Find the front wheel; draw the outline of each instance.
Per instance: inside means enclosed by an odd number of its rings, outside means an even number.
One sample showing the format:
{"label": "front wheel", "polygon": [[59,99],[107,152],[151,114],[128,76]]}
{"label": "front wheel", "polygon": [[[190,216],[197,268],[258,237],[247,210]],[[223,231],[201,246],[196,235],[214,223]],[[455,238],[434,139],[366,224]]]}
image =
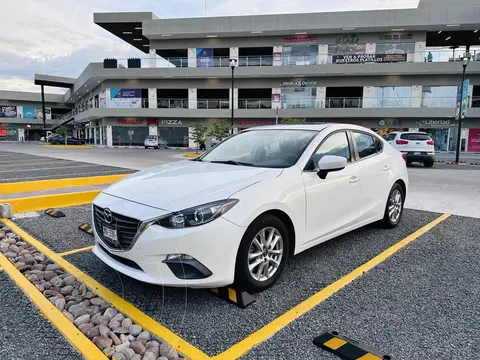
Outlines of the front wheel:
{"label": "front wheel", "polygon": [[397,226],[400,221],[403,211],[404,206],[405,196],[403,189],[398,183],[395,183],[392,188],[388,197],[387,203],[385,208],[384,217],[382,221],[382,225],[386,228],[393,228]]}
{"label": "front wheel", "polygon": [[251,293],[261,292],[272,286],[278,279],[281,275],[285,267],[289,252],[289,235],[287,229],[282,221],[276,216],[269,214],[265,214],[256,219],[248,228],[242,239],[237,256],[236,262],[235,281],[241,288]]}

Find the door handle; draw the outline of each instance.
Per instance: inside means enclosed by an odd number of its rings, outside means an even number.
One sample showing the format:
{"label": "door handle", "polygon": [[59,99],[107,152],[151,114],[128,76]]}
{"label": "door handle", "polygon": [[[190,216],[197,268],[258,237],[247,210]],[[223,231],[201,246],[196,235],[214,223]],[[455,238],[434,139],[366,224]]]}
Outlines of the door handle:
{"label": "door handle", "polygon": [[383,168],[383,171],[388,171],[392,168],[388,165],[385,165]]}
{"label": "door handle", "polygon": [[349,182],[352,183],[356,183],[361,179],[355,175],[354,175],[350,177]]}

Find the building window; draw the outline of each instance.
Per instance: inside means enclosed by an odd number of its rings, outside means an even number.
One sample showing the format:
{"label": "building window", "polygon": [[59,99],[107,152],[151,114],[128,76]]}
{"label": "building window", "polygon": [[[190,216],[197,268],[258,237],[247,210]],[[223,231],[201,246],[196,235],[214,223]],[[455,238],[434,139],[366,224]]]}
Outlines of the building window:
{"label": "building window", "polygon": [[117,126],[112,126],[113,145],[124,146],[143,146],[145,138],[149,135],[149,127],[139,127]]}
{"label": "building window", "polygon": [[317,87],[294,87],[292,88],[285,88],[281,89],[281,101],[283,109],[308,108],[316,108],[317,101],[316,97],[317,93]]}
{"label": "building window", "polygon": [[374,87],[373,101],[372,108],[410,108],[412,105],[412,88],[409,86],[402,87]]}
{"label": "building window", "polygon": [[188,127],[158,127],[158,133],[159,137],[165,139],[168,147],[188,147],[189,141],[188,131]]}
{"label": "building window", "polygon": [[422,91],[422,107],[431,108],[456,108],[457,86],[423,86]]}
{"label": "building window", "polygon": [[296,46],[286,47],[288,46],[283,47],[283,66],[296,65],[313,65],[317,64],[318,50],[318,45],[300,45]]}

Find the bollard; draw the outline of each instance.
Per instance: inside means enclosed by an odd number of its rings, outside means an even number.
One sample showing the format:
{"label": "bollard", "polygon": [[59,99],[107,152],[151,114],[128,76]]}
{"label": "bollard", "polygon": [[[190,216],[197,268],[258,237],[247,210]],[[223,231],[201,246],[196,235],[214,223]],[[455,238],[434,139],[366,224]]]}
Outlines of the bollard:
{"label": "bollard", "polygon": [[13,216],[13,209],[11,204],[5,203],[4,204],[0,204],[0,218],[11,219]]}

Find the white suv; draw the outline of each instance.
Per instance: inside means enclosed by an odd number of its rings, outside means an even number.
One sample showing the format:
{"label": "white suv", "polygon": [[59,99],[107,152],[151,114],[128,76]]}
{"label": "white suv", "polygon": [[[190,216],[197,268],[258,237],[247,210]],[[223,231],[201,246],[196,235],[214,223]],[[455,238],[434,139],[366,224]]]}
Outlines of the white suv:
{"label": "white suv", "polygon": [[411,164],[413,162],[419,162],[423,163],[425,167],[432,167],[434,163],[435,157],[434,141],[432,139],[427,133],[421,132],[392,132],[384,138],[396,149],[402,153],[406,158],[407,164]]}

